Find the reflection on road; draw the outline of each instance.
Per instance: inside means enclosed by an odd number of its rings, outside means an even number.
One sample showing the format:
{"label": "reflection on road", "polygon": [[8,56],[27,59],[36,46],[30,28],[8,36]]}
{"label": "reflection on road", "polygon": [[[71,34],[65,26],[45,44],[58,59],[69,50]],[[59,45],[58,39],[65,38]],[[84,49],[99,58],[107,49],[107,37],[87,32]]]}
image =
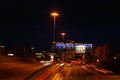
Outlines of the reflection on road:
{"label": "reflection on road", "polygon": [[95,69],[90,69],[85,65],[73,63],[72,64],[71,66],[65,66],[68,64],[63,63],[61,64],[57,64],[53,65],[45,70],[45,71],[42,72],[33,79],[35,80],[107,80],[105,78],[103,79],[103,75],[101,75],[94,70]]}
{"label": "reflection on road", "polygon": [[34,80],[50,80],[48,79],[52,80],[53,77],[53,80],[55,79],[55,78],[57,74],[57,78],[60,70],[61,72],[61,69],[64,67],[60,65],[62,64],[57,64],[55,65],[54,65],[48,68],[35,77]]}

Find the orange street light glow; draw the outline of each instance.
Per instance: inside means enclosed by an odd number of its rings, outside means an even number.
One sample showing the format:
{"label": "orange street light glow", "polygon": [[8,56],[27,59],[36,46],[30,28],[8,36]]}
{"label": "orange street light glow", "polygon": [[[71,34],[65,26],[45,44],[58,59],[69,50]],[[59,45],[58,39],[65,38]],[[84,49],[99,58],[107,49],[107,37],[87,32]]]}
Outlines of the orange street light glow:
{"label": "orange street light glow", "polygon": [[56,12],[52,12],[51,15],[52,16],[58,16],[60,15]]}
{"label": "orange street light glow", "polygon": [[62,36],[66,35],[66,33],[61,33]]}

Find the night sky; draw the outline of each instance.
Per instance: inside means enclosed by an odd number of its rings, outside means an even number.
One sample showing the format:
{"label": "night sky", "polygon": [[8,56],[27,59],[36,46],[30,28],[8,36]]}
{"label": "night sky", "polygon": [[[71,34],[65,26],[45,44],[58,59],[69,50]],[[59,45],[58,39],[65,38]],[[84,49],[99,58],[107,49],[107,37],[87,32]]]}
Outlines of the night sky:
{"label": "night sky", "polygon": [[61,41],[61,37],[60,33],[62,32],[66,32],[65,41],[68,40],[73,40],[77,42],[84,43],[93,43],[95,46],[104,44],[109,41],[111,40],[118,44],[120,44],[120,19],[119,4],[113,0],[15,0],[17,1],[9,0],[4,1],[0,2],[0,30],[0,44],[6,46],[6,48],[11,48],[15,46],[17,44],[21,45],[21,47],[26,48],[31,48],[32,46],[36,48],[41,50],[45,50],[50,49],[51,44],[53,37],[53,18],[54,17],[50,16],[50,13],[55,10],[56,11],[61,15],[56,18],[56,41]]}

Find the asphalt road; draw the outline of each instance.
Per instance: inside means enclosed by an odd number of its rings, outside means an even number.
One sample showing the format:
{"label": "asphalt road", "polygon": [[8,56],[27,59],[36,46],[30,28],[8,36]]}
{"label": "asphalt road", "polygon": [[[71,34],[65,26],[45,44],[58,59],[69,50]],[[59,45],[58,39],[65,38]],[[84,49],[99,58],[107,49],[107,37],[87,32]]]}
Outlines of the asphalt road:
{"label": "asphalt road", "polygon": [[85,66],[83,65],[73,65],[70,67],[64,67],[64,70],[62,71],[63,77],[63,79],[68,80],[94,80],[94,73]]}
{"label": "asphalt road", "polygon": [[66,63],[64,66],[60,66],[60,64],[57,64],[50,67],[45,70],[41,73],[40,73],[33,79],[36,80],[120,80],[120,77],[116,77],[118,78],[111,76],[113,75],[110,75],[102,74],[98,72],[94,69],[90,69],[85,65],[78,64],[76,63],[72,63],[71,67],[70,65],[69,67]]}

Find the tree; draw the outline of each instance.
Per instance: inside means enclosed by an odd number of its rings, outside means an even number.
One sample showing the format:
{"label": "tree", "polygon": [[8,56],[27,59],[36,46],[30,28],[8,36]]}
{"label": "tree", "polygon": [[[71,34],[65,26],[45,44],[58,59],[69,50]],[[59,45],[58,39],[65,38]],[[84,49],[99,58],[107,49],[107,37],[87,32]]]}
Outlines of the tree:
{"label": "tree", "polygon": [[100,58],[102,53],[102,46],[97,46],[99,47],[96,47],[94,55],[95,57]]}
{"label": "tree", "polygon": [[108,48],[106,52],[106,60],[109,64],[110,63],[113,61],[114,54],[115,56],[117,49],[116,51],[116,47],[112,41],[110,41],[106,44]]}
{"label": "tree", "polygon": [[102,50],[101,48],[102,54],[102,60],[106,60],[107,59],[107,55],[109,51],[109,49],[108,45],[106,45],[102,46]]}
{"label": "tree", "polygon": [[114,42],[109,41],[111,42],[109,42],[106,44],[105,45],[96,47],[95,51],[94,56],[100,60],[100,61],[104,61],[108,63],[111,63],[113,60],[113,58],[116,53],[116,48],[114,44],[112,43]]}

